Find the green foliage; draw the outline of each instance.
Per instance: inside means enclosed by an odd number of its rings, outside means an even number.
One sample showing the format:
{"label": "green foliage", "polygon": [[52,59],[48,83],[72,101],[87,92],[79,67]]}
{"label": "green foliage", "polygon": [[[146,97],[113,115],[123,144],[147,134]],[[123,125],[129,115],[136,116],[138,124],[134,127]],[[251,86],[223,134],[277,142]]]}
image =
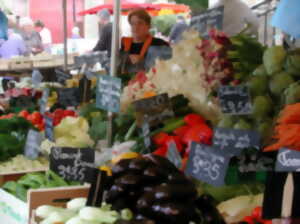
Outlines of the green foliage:
{"label": "green foliage", "polygon": [[164,15],[160,16],[157,16],[153,18],[152,24],[153,28],[157,29],[157,31],[162,33],[163,35],[168,36],[170,32],[172,27],[176,22],[176,15]]}
{"label": "green foliage", "polygon": [[198,13],[208,8],[208,0],[176,0],[176,3],[180,4],[184,4],[190,6],[191,9],[193,13]]}

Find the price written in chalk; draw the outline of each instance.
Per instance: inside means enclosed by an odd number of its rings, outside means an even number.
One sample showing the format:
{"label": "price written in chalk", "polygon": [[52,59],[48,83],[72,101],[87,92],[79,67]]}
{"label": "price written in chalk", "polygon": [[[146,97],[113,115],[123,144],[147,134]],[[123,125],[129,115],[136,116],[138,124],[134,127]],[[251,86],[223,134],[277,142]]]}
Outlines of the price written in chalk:
{"label": "price written in chalk", "polygon": [[27,158],[31,159],[35,159],[39,156],[39,152],[40,146],[42,142],[43,139],[41,134],[37,131],[31,130],[30,129],[27,135],[26,143],[24,149],[24,154]]}
{"label": "price written in chalk", "polygon": [[50,160],[50,169],[60,175],[63,179],[73,181],[90,182],[92,174],[91,171],[94,167],[95,157],[95,150],[87,148],[82,149],[72,148],[60,148],[56,147],[51,149]]}
{"label": "price written in chalk", "polygon": [[167,119],[171,118],[174,116],[174,112],[168,96],[168,94],[161,94],[159,95],[141,100],[136,101],[133,103],[136,113],[138,125],[140,125],[144,122],[148,122],[151,127],[156,125]]}
{"label": "price written in chalk", "polygon": [[227,128],[216,128],[214,131],[213,141],[213,145],[217,148],[228,153],[232,155],[237,155],[241,154],[242,150],[248,148],[254,148],[259,149],[260,147],[260,137],[259,133],[255,131],[245,130],[239,130]]}
{"label": "price written in chalk", "polygon": [[253,113],[252,112],[252,107],[251,100],[248,87],[246,86],[241,85],[239,86],[221,86],[218,90],[218,96],[220,103],[221,109],[224,114],[244,115]]}
{"label": "price written in chalk", "polygon": [[99,79],[98,80],[97,87],[96,100],[96,104],[97,108],[112,112],[117,113],[120,111],[120,106],[121,86],[121,79],[105,75],[101,75]]}
{"label": "price written in chalk", "polygon": [[66,107],[73,106],[75,107],[79,105],[79,88],[63,88],[58,90],[58,100],[60,104]]}
{"label": "price written in chalk", "polygon": [[56,77],[57,82],[62,83],[60,84],[65,85],[66,80],[73,78],[71,77],[73,76],[59,69],[55,69]]}
{"label": "price written in chalk", "polygon": [[230,157],[224,152],[213,147],[192,142],[188,161],[187,165],[186,174],[200,180],[212,185],[216,186],[220,186],[224,185],[224,181],[230,159]]}
{"label": "price written in chalk", "polygon": [[192,17],[191,22],[191,27],[199,31],[202,37],[206,38],[210,35],[208,35],[210,29],[215,28],[218,30],[222,30],[223,25],[224,11],[224,6],[221,6],[216,8],[210,9],[204,12],[199,15]]}
{"label": "price written in chalk", "polygon": [[285,148],[281,148],[278,153],[276,163],[275,170],[279,172],[300,172],[300,152],[298,151]]}

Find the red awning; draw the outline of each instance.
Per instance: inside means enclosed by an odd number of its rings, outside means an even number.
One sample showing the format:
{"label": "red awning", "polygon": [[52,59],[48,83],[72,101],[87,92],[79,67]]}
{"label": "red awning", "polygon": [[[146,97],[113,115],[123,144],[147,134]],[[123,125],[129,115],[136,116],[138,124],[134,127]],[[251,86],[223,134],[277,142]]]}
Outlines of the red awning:
{"label": "red awning", "polygon": [[[158,4],[140,3],[134,3],[130,1],[126,0],[122,0],[121,5],[122,12],[126,14],[126,12],[136,8],[141,8],[145,9],[151,13],[152,14],[159,11],[163,9],[168,9],[173,10],[175,14],[182,13],[186,13],[190,11],[190,10],[189,6],[181,4],[174,4],[162,3]],[[93,8],[79,12],[79,15],[83,16],[89,14],[95,14],[99,11],[103,9],[108,9],[112,14],[113,12],[113,3],[106,3],[108,4],[103,4]]]}

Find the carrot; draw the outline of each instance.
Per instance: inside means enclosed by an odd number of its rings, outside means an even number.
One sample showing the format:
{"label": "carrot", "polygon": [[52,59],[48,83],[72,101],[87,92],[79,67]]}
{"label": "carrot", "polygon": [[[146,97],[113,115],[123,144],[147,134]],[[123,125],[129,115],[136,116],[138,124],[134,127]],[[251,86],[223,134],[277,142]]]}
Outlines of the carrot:
{"label": "carrot", "polygon": [[275,128],[275,132],[272,138],[277,141],[275,143],[271,145],[264,148],[264,151],[273,151],[278,150],[283,147],[287,147],[291,149],[298,150],[300,151],[300,103],[296,103],[298,104],[288,105],[281,111],[280,116],[277,121],[277,125]]}

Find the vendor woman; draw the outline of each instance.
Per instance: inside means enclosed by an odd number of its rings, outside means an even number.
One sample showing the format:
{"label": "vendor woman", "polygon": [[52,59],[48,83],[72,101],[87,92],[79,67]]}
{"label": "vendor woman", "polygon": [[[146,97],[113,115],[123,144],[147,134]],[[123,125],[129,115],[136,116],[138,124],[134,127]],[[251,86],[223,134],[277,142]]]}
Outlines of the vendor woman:
{"label": "vendor woman", "polygon": [[[126,37],[122,38],[121,55],[121,73],[135,73],[135,72],[148,70],[150,65],[149,61],[154,60],[148,56],[153,57],[159,56],[160,52],[166,51],[171,51],[168,43],[161,39],[153,37],[150,33],[151,23],[151,17],[144,9],[138,9],[131,12],[128,17],[128,21],[131,27],[132,37]],[[152,48],[153,53],[150,55],[149,50]],[[160,50],[163,49],[163,51]]]}

